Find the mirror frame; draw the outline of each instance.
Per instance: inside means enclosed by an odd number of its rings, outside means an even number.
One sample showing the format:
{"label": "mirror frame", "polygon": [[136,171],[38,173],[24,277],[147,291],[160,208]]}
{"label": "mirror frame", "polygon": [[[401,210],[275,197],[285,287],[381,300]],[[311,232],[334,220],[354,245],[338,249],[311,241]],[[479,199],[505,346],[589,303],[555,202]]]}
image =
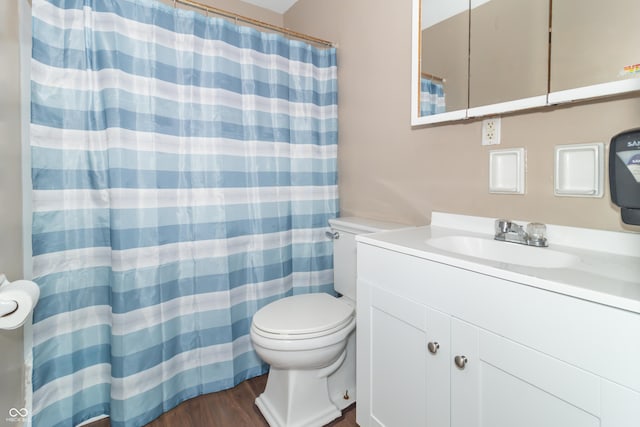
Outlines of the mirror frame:
{"label": "mirror frame", "polygon": [[619,95],[620,94],[640,91],[640,77],[609,82],[559,91],[549,93],[547,97],[547,104],[551,105],[589,99],[599,98],[605,96]]}
{"label": "mirror frame", "polygon": [[632,92],[640,91],[640,78],[627,79],[548,93],[543,95],[495,104],[458,110],[426,116],[420,116],[420,87],[421,65],[421,6],[422,0],[412,0],[412,40],[411,44],[412,52],[411,85],[411,125],[416,126],[453,121],[512,112],[570,102],[598,98]]}
{"label": "mirror frame", "polygon": [[411,99],[411,125],[413,126],[458,120],[467,118],[467,109],[456,110],[432,115],[420,116],[420,94],[421,72],[421,8],[422,0],[413,0],[412,13],[412,41],[411,46],[412,50]]}

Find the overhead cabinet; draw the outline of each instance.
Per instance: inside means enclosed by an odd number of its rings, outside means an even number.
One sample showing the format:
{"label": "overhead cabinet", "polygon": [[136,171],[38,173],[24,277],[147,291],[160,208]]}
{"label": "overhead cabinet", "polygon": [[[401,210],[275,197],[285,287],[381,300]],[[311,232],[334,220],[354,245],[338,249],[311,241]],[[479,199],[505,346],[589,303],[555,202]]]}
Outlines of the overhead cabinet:
{"label": "overhead cabinet", "polygon": [[[412,65],[412,126],[497,114],[629,92],[640,91],[640,46],[633,34],[640,11],[640,3],[636,0],[614,0],[606,2],[590,0],[567,0],[551,2],[547,0],[413,0]],[[432,96],[439,103],[437,108],[428,108]],[[431,93],[429,88],[437,88],[437,93]]]}

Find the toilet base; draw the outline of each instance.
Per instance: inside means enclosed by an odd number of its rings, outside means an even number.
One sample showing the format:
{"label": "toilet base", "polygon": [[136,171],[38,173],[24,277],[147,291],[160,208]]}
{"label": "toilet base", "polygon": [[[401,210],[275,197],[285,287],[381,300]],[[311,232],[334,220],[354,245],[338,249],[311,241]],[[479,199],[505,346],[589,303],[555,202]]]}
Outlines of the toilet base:
{"label": "toilet base", "polygon": [[255,403],[271,427],[308,427],[323,426],[340,416],[341,412],[331,400],[328,391],[327,376],[321,370],[283,370],[272,367],[268,375],[266,390],[256,398]]}
{"label": "toilet base", "polygon": [[328,376],[328,386],[330,398],[337,407],[342,410],[356,402],[356,356],[356,336],[357,330],[354,330],[349,336],[347,341],[346,352],[344,361],[335,372]]}

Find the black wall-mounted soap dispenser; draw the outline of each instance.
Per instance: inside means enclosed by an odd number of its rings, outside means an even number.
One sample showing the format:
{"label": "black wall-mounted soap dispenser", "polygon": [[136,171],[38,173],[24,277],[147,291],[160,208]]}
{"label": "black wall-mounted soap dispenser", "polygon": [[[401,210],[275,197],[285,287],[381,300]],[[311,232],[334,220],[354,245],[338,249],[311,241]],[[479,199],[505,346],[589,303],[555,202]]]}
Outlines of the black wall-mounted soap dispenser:
{"label": "black wall-mounted soap dispenser", "polygon": [[613,137],[610,144],[609,155],[609,176],[611,196],[612,202],[621,207],[621,216],[624,223],[634,225],[640,225],[640,127],[622,132]]}

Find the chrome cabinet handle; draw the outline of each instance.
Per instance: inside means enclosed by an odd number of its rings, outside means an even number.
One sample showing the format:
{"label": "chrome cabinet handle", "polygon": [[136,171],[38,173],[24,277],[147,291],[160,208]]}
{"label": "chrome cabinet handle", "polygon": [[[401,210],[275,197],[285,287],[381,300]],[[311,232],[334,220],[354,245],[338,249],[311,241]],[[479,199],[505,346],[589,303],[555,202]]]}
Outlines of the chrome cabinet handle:
{"label": "chrome cabinet handle", "polygon": [[325,234],[328,238],[336,240],[339,239],[340,235],[338,231],[326,231]]}
{"label": "chrome cabinet handle", "polygon": [[465,369],[467,362],[468,364],[468,359],[465,357],[467,356],[459,355],[454,357],[454,362],[458,368],[462,370]]}
{"label": "chrome cabinet handle", "polygon": [[437,353],[440,346],[438,342],[429,342],[427,346],[429,352],[434,355]]}

